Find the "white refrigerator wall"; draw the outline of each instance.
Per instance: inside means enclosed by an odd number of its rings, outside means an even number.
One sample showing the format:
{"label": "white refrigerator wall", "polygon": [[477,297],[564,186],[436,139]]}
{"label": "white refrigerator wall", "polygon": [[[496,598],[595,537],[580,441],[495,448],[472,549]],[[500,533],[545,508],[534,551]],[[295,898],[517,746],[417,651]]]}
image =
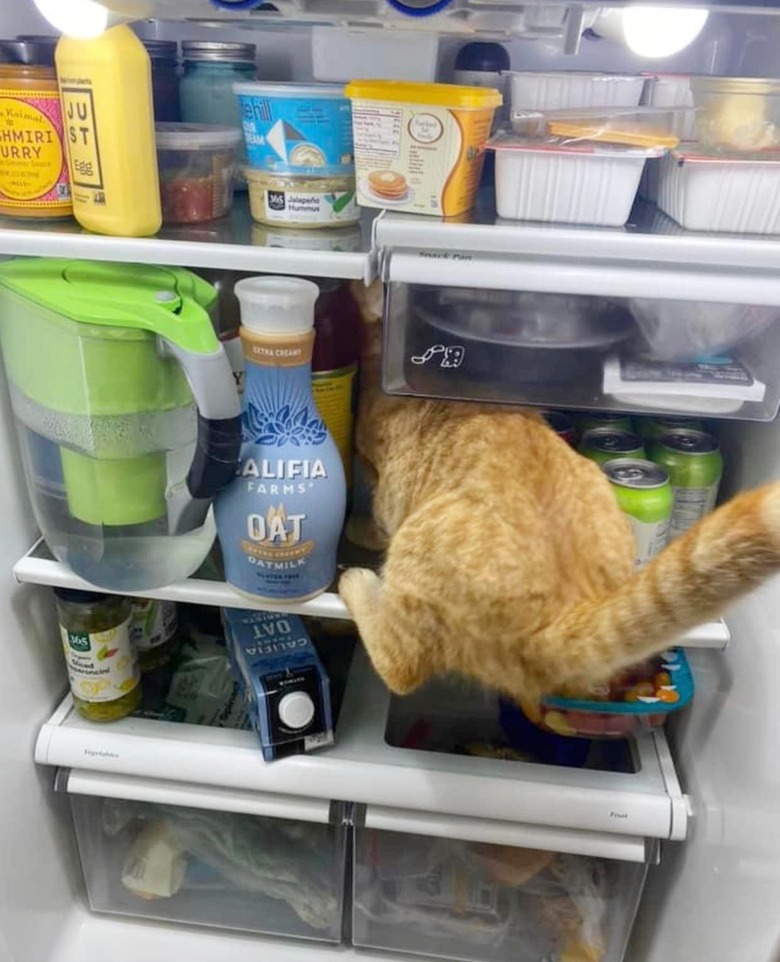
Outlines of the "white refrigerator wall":
{"label": "white refrigerator wall", "polygon": [[[710,962],[774,962],[780,951],[780,745],[780,713],[777,709],[780,687],[780,577],[737,605],[727,616],[733,641],[725,652],[689,652],[695,675],[696,693],[692,708],[670,737],[683,789],[691,796],[693,811],[688,840],[682,845],[664,844],[661,864],[650,872],[628,962],[665,962],[698,958]],[[727,464],[724,488],[727,495],[780,477],[780,431],[777,424],[734,423],[721,427]]]}

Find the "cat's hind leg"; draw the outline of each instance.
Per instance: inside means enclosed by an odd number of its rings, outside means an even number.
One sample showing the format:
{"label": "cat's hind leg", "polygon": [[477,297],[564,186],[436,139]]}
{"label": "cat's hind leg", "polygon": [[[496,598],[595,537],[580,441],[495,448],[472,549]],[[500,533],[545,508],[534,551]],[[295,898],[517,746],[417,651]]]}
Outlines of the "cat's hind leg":
{"label": "cat's hind leg", "polygon": [[375,668],[391,691],[397,694],[407,694],[427,680],[432,672],[424,667],[419,657],[410,657],[408,651],[409,633],[403,630],[403,612],[397,609],[393,612],[389,611],[382,580],[372,569],[352,568],[343,573],[339,582],[339,592],[355,621],[361,638]]}

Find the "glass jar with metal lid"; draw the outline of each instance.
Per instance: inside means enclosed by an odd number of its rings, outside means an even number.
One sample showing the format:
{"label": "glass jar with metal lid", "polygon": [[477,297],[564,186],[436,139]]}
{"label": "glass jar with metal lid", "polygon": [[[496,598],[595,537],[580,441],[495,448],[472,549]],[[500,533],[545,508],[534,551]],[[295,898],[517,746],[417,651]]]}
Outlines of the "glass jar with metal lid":
{"label": "glass jar with metal lid", "polygon": [[181,113],[179,91],[178,58],[178,44],[174,41],[141,39],[150,57],[152,72],[152,87],[155,119],[156,123],[167,122],[177,122],[181,120]]}
{"label": "glass jar with metal lid", "polygon": [[[256,79],[257,70],[255,62],[256,48],[255,44],[208,41],[183,41],[182,46],[184,73],[180,85],[182,119],[186,122],[234,126],[241,132],[243,145],[243,131],[239,102],[232,88],[233,82],[244,82]],[[245,151],[242,145],[239,155],[239,170],[246,162]],[[245,186],[244,177],[237,176],[237,186]]]}

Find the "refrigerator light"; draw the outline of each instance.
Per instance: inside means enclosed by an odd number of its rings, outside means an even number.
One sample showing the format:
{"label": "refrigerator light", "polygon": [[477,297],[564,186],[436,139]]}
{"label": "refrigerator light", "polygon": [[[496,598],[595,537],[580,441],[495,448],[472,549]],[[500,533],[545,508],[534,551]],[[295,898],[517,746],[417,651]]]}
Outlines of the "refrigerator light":
{"label": "refrigerator light", "polygon": [[625,8],[605,8],[596,19],[591,30],[598,36],[614,40],[624,45],[636,55],[650,59],[669,57],[685,49],[699,36],[709,17],[708,10],[683,7],[663,7],[639,5]]}

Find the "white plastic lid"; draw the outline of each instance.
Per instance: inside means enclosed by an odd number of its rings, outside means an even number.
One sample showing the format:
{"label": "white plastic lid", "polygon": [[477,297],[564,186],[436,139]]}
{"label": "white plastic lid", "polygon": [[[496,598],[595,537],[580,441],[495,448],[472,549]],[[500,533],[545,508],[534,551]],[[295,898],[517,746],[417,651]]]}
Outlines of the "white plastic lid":
{"label": "white plastic lid", "polygon": [[314,84],[300,84],[280,82],[274,83],[248,81],[246,82],[237,82],[232,85],[233,94],[247,96],[257,96],[275,98],[336,99],[346,99],[344,94],[345,86],[341,84],[330,84],[326,83]]}
{"label": "white plastic lid", "polygon": [[190,123],[167,122],[155,124],[156,138],[156,145],[158,149],[180,150],[221,149],[237,146],[242,136],[241,131],[233,127]]}
{"label": "white plastic lid", "polygon": [[314,306],[320,291],[314,282],[298,278],[269,276],[248,278],[240,281],[234,286],[234,294],[239,299],[242,325],[253,331],[271,334],[300,334],[309,332],[314,327]]}
{"label": "white plastic lid", "polygon": [[315,714],[315,707],[311,697],[304,691],[295,691],[284,695],[278,704],[277,709],[279,719],[286,727],[294,729],[302,729],[310,724]]}

